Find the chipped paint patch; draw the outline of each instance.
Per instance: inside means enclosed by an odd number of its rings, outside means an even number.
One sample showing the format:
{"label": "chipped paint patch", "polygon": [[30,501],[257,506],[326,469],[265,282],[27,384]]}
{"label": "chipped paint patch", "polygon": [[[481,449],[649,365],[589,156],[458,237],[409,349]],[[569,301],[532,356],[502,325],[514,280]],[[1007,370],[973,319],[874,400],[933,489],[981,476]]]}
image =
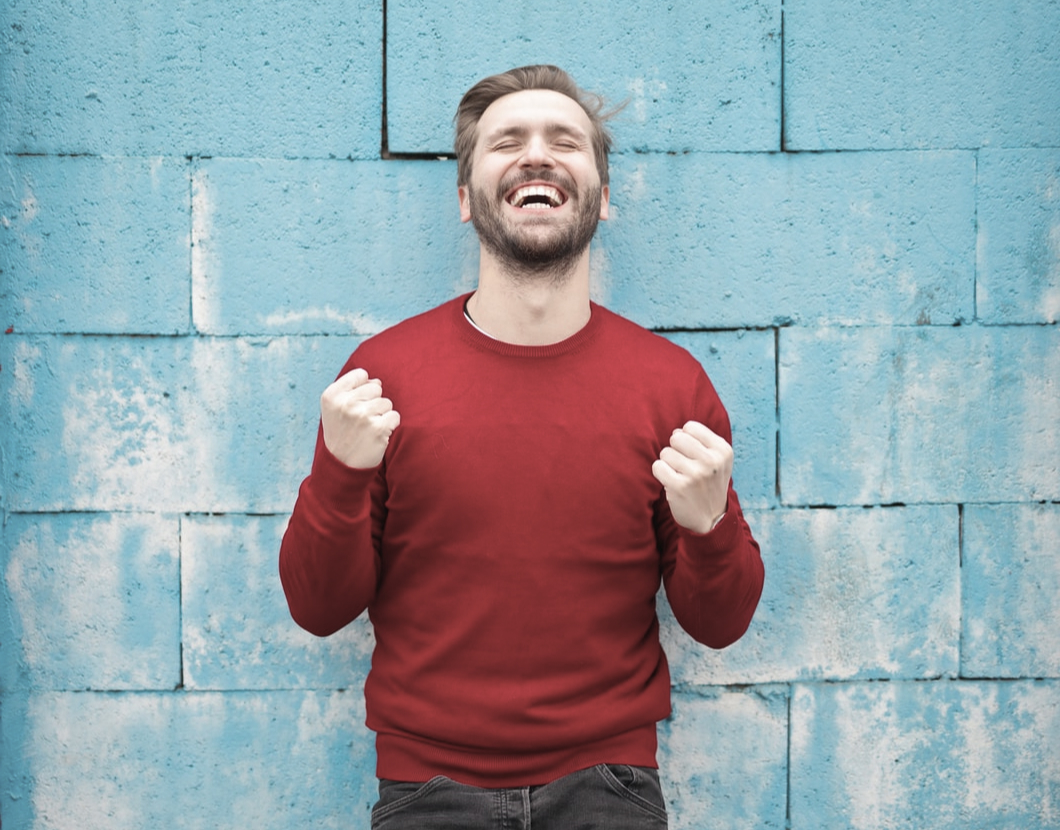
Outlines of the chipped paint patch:
{"label": "chipped paint patch", "polygon": [[177,545],[176,522],[155,516],[69,514],[40,517],[23,515],[12,516],[6,532],[8,547],[4,576],[13,631],[0,638],[3,659],[0,671],[4,688],[112,689],[174,688],[179,682],[178,597],[176,591]]}

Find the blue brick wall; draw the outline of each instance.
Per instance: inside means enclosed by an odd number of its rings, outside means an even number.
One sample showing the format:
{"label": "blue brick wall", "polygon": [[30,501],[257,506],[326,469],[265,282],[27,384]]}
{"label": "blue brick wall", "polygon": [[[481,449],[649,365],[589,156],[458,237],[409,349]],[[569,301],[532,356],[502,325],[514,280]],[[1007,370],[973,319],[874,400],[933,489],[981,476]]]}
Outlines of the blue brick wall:
{"label": "blue brick wall", "polygon": [[615,119],[612,214],[594,242],[593,289],[596,299],[686,346],[704,364],[731,410],[737,459],[734,475],[767,565],[761,608],[744,640],[718,653],[690,642],[662,603],[662,634],[674,671],[674,716],[661,727],[660,757],[674,828],[1060,828],[1060,105],[1060,2],[1045,0],[918,7],[895,0],[750,0],[669,6],[634,0],[604,6],[547,0],[532,6],[348,0],[243,5],[204,0],[135,3],[4,0],[0,5],[0,333],[0,821],[11,828],[264,828],[365,826],[376,786],[361,693],[373,639],[366,621],[319,641],[290,622],[276,575],[276,548],[313,447],[319,394],[361,338],[475,285],[477,240],[457,219],[450,117],[461,92],[479,77],[523,62],[555,61],[625,108]]}

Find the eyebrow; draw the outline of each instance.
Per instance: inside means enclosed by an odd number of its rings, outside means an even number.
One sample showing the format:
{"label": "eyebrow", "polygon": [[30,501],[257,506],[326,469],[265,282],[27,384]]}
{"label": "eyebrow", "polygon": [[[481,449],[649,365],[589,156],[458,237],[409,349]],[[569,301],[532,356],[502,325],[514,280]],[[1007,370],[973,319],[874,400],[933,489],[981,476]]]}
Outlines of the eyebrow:
{"label": "eyebrow", "polygon": [[[582,129],[574,125],[557,122],[550,122],[545,125],[545,133],[550,136],[559,135],[567,135],[588,143],[588,136]],[[489,134],[484,139],[487,144],[493,143],[504,137],[512,136],[521,138],[526,136],[531,128],[521,125],[502,126]]]}

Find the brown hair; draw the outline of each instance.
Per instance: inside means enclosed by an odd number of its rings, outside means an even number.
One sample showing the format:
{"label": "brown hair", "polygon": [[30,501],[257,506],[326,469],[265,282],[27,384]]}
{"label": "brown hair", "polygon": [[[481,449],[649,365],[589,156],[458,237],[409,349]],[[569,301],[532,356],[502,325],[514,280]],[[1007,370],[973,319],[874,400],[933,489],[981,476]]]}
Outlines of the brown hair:
{"label": "brown hair", "polygon": [[482,115],[493,102],[506,95],[527,90],[543,89],[558,92],[572,99],[580,105],[588,117],[592,127],[591,141],[601,184],[608,184],[608,154],[612,146],[612,137],[604,124],[615,112],[603,113],[604,101],[601,96],[580,89],[569,74],[554,65],[532,65],[512,69],[480,80],[465,93],[458,106],[455,118],[455,151],[457,158],[457,185],[465,185],[470,177],[472,157],[477,137],[477,126]]}

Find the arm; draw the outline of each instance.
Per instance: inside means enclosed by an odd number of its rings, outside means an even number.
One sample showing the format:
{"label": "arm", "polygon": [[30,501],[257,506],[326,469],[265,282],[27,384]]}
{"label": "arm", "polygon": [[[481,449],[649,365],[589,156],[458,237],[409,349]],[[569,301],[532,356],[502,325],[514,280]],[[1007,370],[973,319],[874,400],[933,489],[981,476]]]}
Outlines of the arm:
{"label": "arm", "polygon": [[703,535],[681,527],[675,522],[665,498],[656,504],[656,531],[663,557],[663,583],[676,619],[685,631],[697,641],[712,648],[721,649],[737,641],[747,631],[762,592],[764,570],[758,547],[744,518],[735,492],[730,486],[725,513],[714,529]]}
{"label": "arm", "polygon": [[665,494],[655,506],[655,529],[663,560],[663,580],[670,604],[679,623],[695,640],[714,648],[723,648],[739,639],[748,628],[762,591],[764,571],[758,547],[743,516],[731,479],[733,456],[728,417],[705,375],[696,398],[705,404],[699,413],[714,429],[699,421],[690,421],[672,434],[669,446],[663,449],[653,467],[654,476],[663,484]]}
{"label": "arm", "polygon": [[321,397],[321,422],[311,474],[301,486],[292,516],[281,545],[279,565],[281,580],[293,619],[302,627],[319,636],[331,634],[348,624],[365,609],[375,594],[379,571],[379,542],[384,518],[385,478],[379,466],[390,435],[400,421],[389,400],[382,398],[381,385],[360,368],[342,375]]}

